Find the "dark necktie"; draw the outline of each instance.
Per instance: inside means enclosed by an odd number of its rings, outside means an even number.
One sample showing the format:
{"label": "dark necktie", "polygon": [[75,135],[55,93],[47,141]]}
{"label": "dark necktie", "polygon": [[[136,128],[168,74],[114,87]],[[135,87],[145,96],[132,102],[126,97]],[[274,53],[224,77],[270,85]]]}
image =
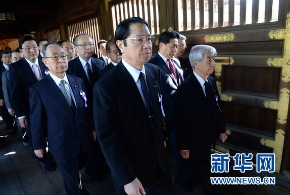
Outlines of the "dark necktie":
{"label": "dark necktie", "polygon": [[149,91],[145,80],[145,76],[144,73],[140,72],[139,79],[141,84],[141,88],[145,103],[145,105],[148,115],[150,119],[151,121],[152,119],[151,103]]}
{"label": "dark necktie", "polygon": [[176,70],[171,60],[169,59],[167,59],[170,71],[173,73],[175,79],[177,80]]}
{"label": "dark necktie", "polygon": [[91,71],[91,66],[87,61],[86,65],[86,69],[89,81],[91,85],[92,87],[94,83],[92,69]]}
{"label": "dark necktie", "polygon": [[207,99],[210,95],[210,87],[208,81],[205,81],[204,85],[205,87],[205,92]]}

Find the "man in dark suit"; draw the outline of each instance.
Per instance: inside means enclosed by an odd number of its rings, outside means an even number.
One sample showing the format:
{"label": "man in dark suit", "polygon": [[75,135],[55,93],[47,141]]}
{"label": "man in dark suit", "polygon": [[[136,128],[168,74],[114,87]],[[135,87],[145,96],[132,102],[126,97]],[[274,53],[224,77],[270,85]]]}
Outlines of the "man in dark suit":
{"label": "man in dark suit", "polygon": [[9,69],[9,67],[11,63],[11,52],[5,50],[0,53],[1,64],[0,67],[0,105],[3,119],[6,124],[6,129],[8,130],[12,129],[12,132],[13,134],[17,132],[17,126],[12,124],[15,122],[14,121],[14,117],[8,112],[7,106],[4,100],[4,95],[2,87],[2,73]]}
{"label": "man in dark suit", "polygon": [[[88,106],[90,109],[91,115],[92,113],[93,89],[94,84],[100,77],[100,72],[105,66],[104,62],[96,58],[92,57],[94,49],[94,42],[92,37],[86,34],[80,34],[75,37],[73,41],[77,52],[79,53],[79,56],[68,63],[69,67],[68,72],[69,75],[73,75],[83,79],[87,95],[88,102]],[[105,165],[105,159],[103,155],[100,147],[98,141],[92,142],[93,155],[91,161],[86,166],[86,173],[90,176],[92,180],[98,180],[102,179],[105,175],[106,166]]]}
{"label": "man in dark suit", "polygon": [[190,63],[188,59],[185,59],[181,57],[185,51],[186,47],[187,49],[186,42],[186,38],[185,36],[180,34],[180,39],[178,41],[178,45],[177,50],[174,56],[173,60],[175,64],[178,71],[182,74],[183,78],[184,79],[185,79],[192,73],[192,69]]}
{"label": "man in dark suit", "polygon": [[116,47],[116,43],[115,43],[114,39],[112,39],[108,41],[106,45],[106,50],[107,56],[110,60],[111,62],[107,65],[106,65],[104,69],[102,69],[100,73],[102,77],[106,73],[113,68],[121,61],[122,57],[119,53]]}
{"label": "man in dark suit", "polygon": [[98,58],[106,63],[104,64],[107,65],[110,63],[110,60],[107,55],[106,51],[106,47],[107,41],[103,39],[102,39],[98,41],[97,46],[98,46],[98,50],[101,56]]}
{"label": "man in dark suit", "polygon": [[76,52],[78,52],[79,56],[73,60],[69,61],[69,67],[67,73],[81,78],[83,79],[87,93],[88,102],[88,106],[91,107],[92,105],[93,94],[92,91],[94,84],[99,78],[100,77],[99,73],[101,69],[105,68],[105,63],[102,61],[98,59],[94,58],[92,58],[92,56],[94,52],[94,42],[92,37],[86,34],[79,34],[74,38],[73,42],[75,46]]}
{"label": "man in dark suit", "polygon": [[174,63],[173,58],[176,53],[180,36],[178,32],[171,30],[165,30],[159,37],[159,45],[158,43],[159,49],[158,54],[149,61],[149,62],[154,64],[160,67],[163,71],[163,76],[167,78],[167,79],[170,84],[169,90],[163,90],[164,99],[163,103],[164,109],[166,113],[166,137],[169,137],[170,142],[172,149],[173,154],[177,162],[178,167],[180,164],[181,158],[175,142],[175,133],[173,125],[173,120],[172,99],[177,88],[183,80],[183,76],[181,72],[176,68],[176,64]]}
{"label": "man in dark suit", "polygon": [[[62,175],[67,193],[76,195],[89,194],[82,186],[80,179],[79,172],[85,164],[90,154],[90,132],[88,128],[89,121],[87,115],[86,107],[85,88],[82,79],[68,75],[64,72],[68,69],[68,62],[66,54],[60,44],[54,42],[46,44],[43,48],[43,61],[49,70],[50,74],[35,84],[30,89],[30,98],[29,96],[31,115],[30,119],[33,147],[35,155],[40,158],[44,158],[46,143],[46,137],[48,142],[49,148],[55,159]],[[91,134],[95,137],[95,131]]]}
{"label": "man in dark suit", "polygon": [[194,72],[183,82],[175,93],[174,109],[175,119],[176,137],[177,145],[184,160],[182,165],[178,171],[175,182],[187,191],[192,191],[195,180],[199,181],[203,190],[206,195],[212,195],[216,194],[214,187],[210,184],[210,164],[211,144],[215,142],[215,139],[219,136],[220,140],[224,142],[227,138],[225,131],[225,124],[221,107],[221,103],[218,91],[216,85],[215,78],[208,76],[213,73],[215,65],[214,56],[217,54],[215,48],[205,45],[197,45],[192,48],[190,52],[189,57]]}
{"label": "man in dark suit", "polygon": [[[9,76],[10,80],[9,84],[9,89],[11,97],[11,103],[15,113],[18,118],[21,127],[27,130],[24,134],[23,144],[28,147],[28,136],[31,140],[30,127],[30,123],[29,116],[30,118],[29,95],[29,88],[43,77],[45,77],[44,73],[46,68],[44,64],[40,61],[38,57],[39,53],[38,47],[35,40],[32,36],[25,36],[20,39],[21,52],[24,58],[16,62],[11,64],[9,68]],[[53,159],[49,151],[45,156],[45,158],[40,160],[45,163],[45,168],[47,171],[51,171],[55,170]]]}
{"label": "man in dark suit", "polygon": [[[5,105],[9,114],[12,116],[13,116],[15,123],[13,124],[18,126],[18,129],[21,134],[22,133],[22,129],[17,118],[15,116],[14,110],[11,104],[11,100],[10,96],[9,87],[10,80],[9,75],[9,65],[7,70],[2,73],[2,88]],[[23,56],[20,52],[19,50],[15,50],[11,52],[11,61],[12,63],[16,62],[21,59],[23,58]],[[13,130],[13,134],[17,132],[18,131],[14,132]]]}
{"label": "man in dark suit", "polygon": [[112,172],[113,180],[118,195],[130,194],[145,194],[144,188],[148,188],[151,195],[169,195],[173,194],[171,182],[164,143],[163,124],[163,120],[160,101],[161,93],[160,70],[157,66],[147,63],[152,55],[152,38],[146,21],[138,17],[132,17],[121,22],[118,26],[115,33],[115,40],[118,48],[122,54],[122,61],[114,68],[105,75],[95,84],[94,91],[94,117],[97,134],[100,144],[109,166]]}
{"label": "man in dark suit", "polygon": [[43,53],[42,52],[43,46],[49,42],[48,39],[44,38],[41,38],[37,40],[37,44],[39,51],[39,56],[42,57],[43,57]]}

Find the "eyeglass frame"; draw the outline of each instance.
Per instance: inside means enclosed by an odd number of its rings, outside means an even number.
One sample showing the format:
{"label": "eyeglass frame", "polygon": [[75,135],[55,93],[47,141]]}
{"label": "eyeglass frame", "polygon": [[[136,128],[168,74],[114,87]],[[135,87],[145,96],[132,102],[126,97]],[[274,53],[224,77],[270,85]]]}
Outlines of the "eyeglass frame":
{"label": "eyeglass frame", "polygon": [[68,60],[68,57],[67,59],[68,55],[64,55],[62,56],[57,56],[45,57],[42,58],[50,58],[55,61],[57,61],[61,58],[63,60]]}
{"label": "eyeglass frame", "polygon": [[74,46],[78,46],[86,48],[84,47],[89,46],[91,47],[89,48],[91,48],[95,47],[94,43],[89,43],[85,44],[79,44]]}
{"label": "eyeglass frame", "polygon": [[[123,40],[135,40],[139,45],[140,43],[140,45],[146,43],[144,41],[146,40],[144,39],[145,37],[148,44],[152,44],[154,41],[155,36],[153,35],[143,36],[145,35],[141,35],[136,37],[130,37]],[[138,42],[138,40],[136,39],[141,38],[143,37],[141,44],[140,42]],[[151,38],[150,43],[148,39],[148,38],[150,37]]]}
{"label": "eyeglass frame", "polygon": [[22,48],[22,50],[29,51],[31,51],[32,48],[34,52],[35,51],[40,47],[36,46],[32,46],[34,47],[28,47]]}

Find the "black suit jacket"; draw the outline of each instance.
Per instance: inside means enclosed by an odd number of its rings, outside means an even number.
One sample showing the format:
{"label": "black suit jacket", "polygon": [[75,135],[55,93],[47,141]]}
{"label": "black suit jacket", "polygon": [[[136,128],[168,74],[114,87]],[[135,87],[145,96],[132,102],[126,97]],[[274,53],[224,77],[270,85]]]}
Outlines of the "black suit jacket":
{"label": "black suit jacket", "polygon": [[113,68],[116,66],[111,63],[113,62],[109,63],[109,64],[104,67],[106,68],[103,68],[100,72],[100,77],[102,77],[104,75]]}
{"label": "black suit jacket", "polygon": [[174,123],[172,123],[174,118],[173,113],[173,108],[172,103],[175,91],[177,90],[178,86],[182,81],[181,79],[182,77],[178,74],[180,74],[176,69],[178,80],[176,81],[173,74],[169,68],[166,63],[158,53],[156,56],[152,58],[149,62],[159,67],[160,67],[162,76],[165,80],[166,82],[163,86],[163,96],[164,102],[163,100],[164,109],[166,113],[166,132],[165,132],[167,137],[169,136],[170,132],[173,128]]}
{"label": "black suit jacket", "polygon": [[[211,104],[209,105],[207,101],[202,88],[195,75],[192,73],[183,83],[178,89],[175,93],[174,110],[176,126],[176,139],[179,150],[185,150],[190,149],[190,154],[192,157],[205,158],[209,158],[211,144],[216,138],[218,134],[225,132],[225,124],[223,114],[221,108],[221,103],[217,88],[216,83],[213,77],[208,77],[208,80],[211,87],[211,92],[210,99]],[[215,101],[218,100],[218,103]]]}
{"label": "black suit jacket", "polygon": [[158,53],[156,56],[151,59],[150,59],[149,63],[151,63],[155,65],[161,67],[159,68],[163,70],[163,73],[165,73],[167,77],[171,78],[172,82],[171,81],[172,88],[176,90],[178,86],[179,85],[180,85],[182,81],[181,78],[183,78],[179,75],[181,74],[176,70],[177,76],[178,79],[176,81],[173,74],[169,68],[166,63]]}
{"label": "black suit jacket", "polygon": [[94,120],[98,138],[105,157],[112,171],[113,179],[116,185],[121,186],[132,182],[136,176],[144,186],[149,185],[155,181],[158,170],[158,165],[166,173],[167,167],[166,152],[163,143],[164,138],[163,131],[163,125],[160,104],[158,98],[158,93],[161,93],[160,76],[160,69],[152,64],[145,64],[146,78],[152,101],[152,110],[154,117],[154,130],[152,127],[141,96],[135,82],[130,74],[121,62],[114,68],[105,75],[95,84],[94,91]]}
{"label": "black suit jacket", "polygon": [[181,68],[183,71],[183,78],[185,79],[193,72],[192,68],[188,59],[185,59],[181,57],[178,57],[178,59],[180,63]]}
{"label": "black suit jacket", "polygon": [[[29,64],[28,63],[25,58],[22,58],[22,59],[16,62],[11,64],[9,67],[9,76],[10,80],[9,85],[9,90],[11,97],[11,103],[15,113],[17,117],[24,116],[29,116],[29,88],[38,81]],[[38,63],[41,70],[41,76],[45,78],[45,74],[44,74],[46,67],[42,62],[41,57],[38,58]]]}
{"label": "black suit jacket", "polygon": [[4,97],[2,89],[2,73],[7,70],[5,68],[3,64],[4,63],[0,63],[0,99],[4,100]]}
{"label": "black suit jacket", "polygon": [[[85,71],[78,56],[77,58],[73,59],[74,60],[69,61],[68,66],[69,67],[67,72],[68,74],[76,76],[83,79],[85,87],[87,94],[89,108],[90,107],[92,106],[93,94],[93,87],[94,83],[92,84],[90,84]],[[104,68],[105,67],[105,63],[102,61],[96,58],[91,58],[93,72],[94,82],[96,82],[100,77],[100,70]]]}
{"label": "black suit jacket", "polygon": [[35,84],[30,89],[30,106],[31,114],[30,118],[33,149],[43,149],[47,146],[46,139],[47,138],[49,144],[49,148],[55,158],[65,160],[75,158],[79,153],[81,146],[84,151],[90,151],[90,139],[88,127],[88,122],[89,122],[86,111],[84,99],[80,96],[80,91],[85,91],[82,79],[73,76],[67,75],[76,103],[76,112],[74,112],[69,105],[68,105],[64,96],[52,78],[48,76]]}

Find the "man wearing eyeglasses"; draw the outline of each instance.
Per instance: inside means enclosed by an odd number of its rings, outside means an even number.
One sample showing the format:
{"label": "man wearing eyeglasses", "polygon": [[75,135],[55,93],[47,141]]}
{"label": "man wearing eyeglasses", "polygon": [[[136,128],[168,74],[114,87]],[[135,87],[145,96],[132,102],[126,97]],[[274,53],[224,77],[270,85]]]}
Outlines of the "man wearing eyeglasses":
{"label": "man wearing eyeglasses", "polygon": [[[30,93],[31,127],[33,147],[35,155],[39,158],[43,158],[45,153],[46,141],[46,136],[49,146],[49,148],[55,159],[62,176],[67,194],[80,195],[89,194],[82,185],[79,171],[83,168],[91,153],[90,146],[90,132],[94,132],[93,128],[89,132],[88,125],[91,121],[87,118],[85,91],[82,79],[70,75],[66,75],[66,71],[68,67],[68,61],[67,56],[63,48],[58,43],[52,42],[47,44],[43,48],[43,62],[48,67],[50,74],[35,84],[30,89]],[[92,133],[92,134],[95,140],[95,133]]]}
{"label": "man wearing eyeglasses", "polygon": [[[94,53],[94,47],[95,49],[93,38],[87,34],[79,34],[72,40],[75,46],[76,52],[78,52],[79,56],[68,63],[69,67],[67,73],[78,77],[83,79],[86,91],[87,103],[89,108],[92,114],[93,89],[94,84],[100,77],[100,71],[105,67],[105,63],[97,58],[93,58],[92,56]],[[106,169],[105,159],[100,148],[98,141],[94,141],[92,144],[93,154],[92,160],[86,166],[85,172],[89,175],[91,179],[96,181],[104,178]]]}
{"label": "man wearing eyeglasses", "polygon": [[170,195],[174,194],[172,187],[166,155],[164,140],[163,129],[162,102],[160,70],[157,66],[147,63],[150,59],[152,54],[152,46],[153,38],[150,34],[148,23],[144,20],[138,17],[132,17],[121,22],[118,26],[115,32],[115,40],[117,47],[122,52],[122,60],[118,65],[108,72],[95,84],[94,91],[94,118],[97,134],[100,144],[112,173],[114,184],[118,195],[143,195],[150,190],[150,195]]}
{"label": "man wearing eyeglasses", "polygon": [[116,44],[114,40],[115,39],[112,39],[108,41],[106,45],[106,50],[107,56],[110,60],[111,61],[108,65],[107,64],[105,68],[101,70],[101,76],[102,76],[107,73],[107,72],[113,68],[121,61],[122,57],[119,53],[117,49]]}
{"label": "man wearing eyeglasses", "polygon": [[[9,89],[11,97],[11,103],[15,113],[18,118],[21,127],[28,131],[24,131],[23,138],[23,144],[26,146],[31,143],[30,122],[29,94],[29,88],[44,77],[44,73],[46,68],[44,64],[38,59],[39,51],[36,41],[32,36],[25,36],[19,39],[21,49],[20,51],[24,58],[23,58],[16,62],[11,64],[9,68],[9,76],[10,80],[9,85]],[[45,158],[40,160],[45,163],[45,167],[46,171],[54,171],[56,167],[49,151],[45,156]]]}
{"label": "man wearing eyeglasses", "polygon": [[189,62],[189,60],[187,60],[181,57],[185,51],[186,47],[187,49],[186,42],[186,38],[185,36],[180,34],[180,39],[178,41],[178,45],[176,53],[174,54],[173,61],[175,63],[177,70],[181,73],[181,77],[182,75],[183,79],[185,79],[193,72],[191,66]]}

